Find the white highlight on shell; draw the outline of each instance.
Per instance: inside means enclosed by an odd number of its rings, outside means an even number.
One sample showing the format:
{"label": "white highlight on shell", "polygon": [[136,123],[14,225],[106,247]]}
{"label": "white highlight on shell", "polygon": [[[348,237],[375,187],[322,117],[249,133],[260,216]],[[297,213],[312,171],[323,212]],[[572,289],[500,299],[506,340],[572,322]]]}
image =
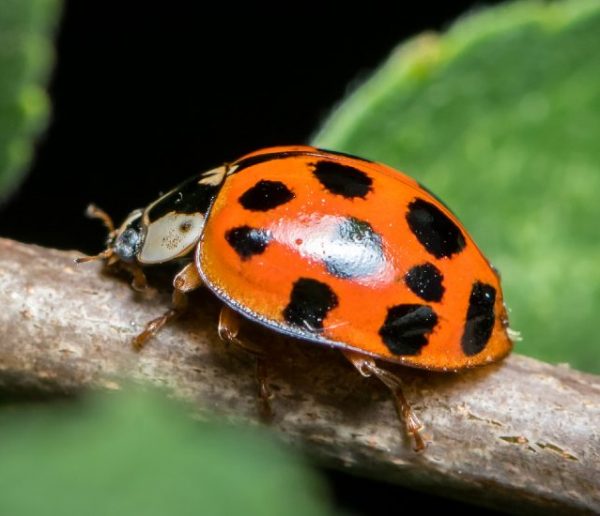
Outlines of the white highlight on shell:
{"label": "white highlight on shell", "polygon": [[138,261],[145,264],[156,264],[165,262],[184,255],[192,249],[201,236],[205,218],[200,213],[188,214],[171,212],[148,225],[144,243],[138,257]]}
{"label": "white highlight on shell", "polygon": [[274,240],[286,246],[309,260],[324,263],[338,263],[343,267],[348,264],[354,264],[359,271],[361,264],[365,266],[365,272],[351,278],[354,282],[371,286],[381,283],[388,283],[393,280],[394,271],[382,248],[379,256],[378,249],[374,252],[364,241],[341,238],[338,233],[341,224],[349,220],[344,217],[318,214],[298,217],[292,220],[288,219],[282,219],[268,228]]}

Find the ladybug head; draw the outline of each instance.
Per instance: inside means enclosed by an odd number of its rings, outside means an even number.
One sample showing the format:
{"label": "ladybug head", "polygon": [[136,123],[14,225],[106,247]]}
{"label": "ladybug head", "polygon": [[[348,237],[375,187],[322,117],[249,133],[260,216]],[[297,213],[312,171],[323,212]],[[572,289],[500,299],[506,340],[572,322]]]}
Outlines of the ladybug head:
{"label": "ladybug head", "polygon": [[78,263],[106,259],[109,266],[121,261],[128,263],[133,262],[144,241],[144,232],[142,224],[142,220],[143,210],[137,209],[131,212],[126,218],[119,228],[115,228],[112,218],[106,212],[92,204],[88,206],[86,213],[87,217],[100,219],[103,222],[109,233],[106,242],[106,249],[97,255],[78,258],[74,261]]}
{"label": "ladybug head", "polygon": [[107,249],[112,249],[118,259],[125,262],[132,262],[135,260],[144,240],[145,233],[142,226],[142,217],[143,211],[139,208],[130,213],[122,224],[117,230],[110,233],[107,239]]}

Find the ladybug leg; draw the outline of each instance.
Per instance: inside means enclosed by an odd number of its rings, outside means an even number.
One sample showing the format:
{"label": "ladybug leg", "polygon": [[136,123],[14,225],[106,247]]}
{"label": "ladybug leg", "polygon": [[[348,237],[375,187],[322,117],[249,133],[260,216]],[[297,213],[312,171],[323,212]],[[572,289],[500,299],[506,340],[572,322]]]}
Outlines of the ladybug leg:
{"label": "ladybug leg", "polygon": [[105,267],[109,269],[115,269],[120,268],[125,270],[132,275],[132,279],[131,286],[135,291],[142,292],[149,288],[149,286],[145,275],[141,267],[135,263],[127,263],[120,260],[114,253],[113,249],[109,248],[95,256],[89,256],[76,258],[75,261],[78,264],[93,261],[102,260],[106,260]]}
{"label": "ladybug leg", "polygon": [[108,267],[120,267],[128,272],[132,277],[131,284],[131,288],[137,292],[141,292],[145,291],[150,288],[145,274],[142,269],[138,264],[134,263],[126,263],[121,261],[117,259],[113,264],[109,258],[106,265]]}
{"label": "ladybug leg", "polygon": [[[191,291],[201,286],[202,281],[193,262],[186,265],[175,277],[173,283],[172,307],[165,313],[161,316],[151,321],[146,325],[144,330],[132,340],[132,344],[135,350],[140,351],[148,340],[158,333],[165,325],[185,312],[188,306],[186,294]],[[135,269],[131,269],[134,276],[134,284],[136,280],[135,273]]]}
{"label": "ladybug leg", "polygon": [[399,417],[404,423],[407,434],[414,440],[414,451],[421,451],[426,448],[421,433],[424,427],[405,398],[402,389],[402,383],[400,379],[388,371],[380,368],[376,365],[375,360],[362,354],[350,351],[343,351],[344,354],[359,372],[362,376],[367,377],[375,376],[391,390],[393,395]]}
{"label": "ladybug leg", "polygon": [[256,373],[258,388],[258,403],[260,416],[263,421],[268,421],[272,419],[273,415],[270,400],[273,396],[268,386],[268,374],[264,352],[246,341],[239,338],[240,322],[240,317],[237,313],[227,306],[223,306],[220,313],[218,327],[218,333],[221,339],[226,343],[235,345],[255,357],[256,363]]}
{"label": "ladybug leg", "polygon": [[[115,234],[116,229],[112,218],[105,211],[93,204],[90,204],[86,209],[85,214],[88,218],[95,219],[99,219],[103,224],[107,230],[109,239]],[[96,255],[80,257],[75,259],[75,263],[82,263],[100,260],[107,260],[107,265],[110,266],[114,265],[119,260],[114,256],[114,252],[110,247]]]}
{"label": "ladybug leg", "polygon": [[89,218],[94,219],[99,219],[103,223],[107,230],[109,234],[114,233],[115,229],[114,223],[111,217],[105,211],[93,204],[90,204],[86,209],[85,215]]}

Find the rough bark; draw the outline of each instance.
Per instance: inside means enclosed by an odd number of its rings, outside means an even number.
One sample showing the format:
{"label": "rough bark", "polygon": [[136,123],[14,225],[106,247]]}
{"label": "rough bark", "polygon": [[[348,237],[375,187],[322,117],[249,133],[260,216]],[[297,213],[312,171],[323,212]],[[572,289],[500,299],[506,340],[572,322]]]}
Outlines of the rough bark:
{"label": "rough bark", "polygon": [[[519,513],[600,513],[600,377],[545,363],[514,354],[502,363],[461,374],[434,374],[389,365],[406,381],[406,394],[426,426],[429,445],[425,453],[415,453],[403,435],[387,390],[378,381],[362,379],[336,351],[279,338],[246,325],[246,333],[270,350],[270,384],[275,394],[273,427],[287,441],[300,446],[319,461],[408,486]],[[214,411],[245,421],[257,420],[253,363],[246,356],[223,346],[215,331],[219,304],[206,290],[193,295],[191,312],[155,337],[140,354],[133,351],[128,343],[149,319],[161,314],[169,304],[169,294],[142,295],[132,291],[124,279],[101,273],[100,264],[75,265],[72,260],[78,253],[57,251],[0,239],[0,391],[47,394],[69,393],[85,387],[117,388],[129,377],[168,387],[177,396],[191,400],[202,410]]]}

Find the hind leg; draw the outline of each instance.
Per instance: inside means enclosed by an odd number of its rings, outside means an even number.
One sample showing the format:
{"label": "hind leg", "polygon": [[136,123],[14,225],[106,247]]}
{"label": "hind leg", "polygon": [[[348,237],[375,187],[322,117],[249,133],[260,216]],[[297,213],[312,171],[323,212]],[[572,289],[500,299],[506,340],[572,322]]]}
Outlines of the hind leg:
{"label": "hind leg", "polygon": [[425,428],[416,415],[407,401],[403,393],[401,380],[390,372],[380,368],[376,364],[374,359],[359,353],[350,351],[344,351],[343,353],[359,372],[362,376],[367,377],[375,376],[391,390],[399,417],[404,424],[406,433],[414,440],[414,451],[421,451],[425,448],[425,444],[420,432]]}
{"label": "hind leg", "polygon": [[246,352],[252,355],[256,361],[256,374],[258,390],[257,395],[259,413],[264,422],[272,419],[273,413],[271,408],[270,401],[272,394],[268,386],[268,374],[264,352],[247,341],[239,338],[240,324],[240,317],[237,313],[227,306],[223,306],[219,315],[218,333],[221,339],[227,343],[235,345]]}

